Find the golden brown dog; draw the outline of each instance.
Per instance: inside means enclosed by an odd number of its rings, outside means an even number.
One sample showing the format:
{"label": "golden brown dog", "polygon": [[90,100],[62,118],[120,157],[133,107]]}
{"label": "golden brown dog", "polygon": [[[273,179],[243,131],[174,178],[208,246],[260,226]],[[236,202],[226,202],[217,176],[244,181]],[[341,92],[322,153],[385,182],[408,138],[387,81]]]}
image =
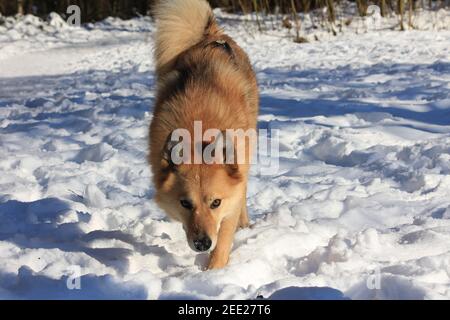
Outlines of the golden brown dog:
{"label": "golden brown dog", "polygon": [[[208,269],[221,268],[227,264],[236,228],[248,226],[246,203],[247,178],[250,162],[250,156],[245,156],[245,162],[239,163],[235,159],[221,163],[174,163],[171,159],[173,144],[170,139],[172,132],[181,128],[186,130],[194,136],[194,122],[201,122],[203,132],[209,129],[217,129],[223,131],[230,129],[256,130],[258,107],[258,92],[256,79],[248,58],[241,48],[219,28],[209,5],[205,0],[161,0],[155,5],[154,13],[157,20],[156,47],[155,54],[157,79],[157,95],[153,117],[150,127],[150,148],[149,161],[151,165],[156,192],[155,199],[161,208],[172,218],[182,223],[191,249],[198,251],[211,251]],[[245,145],[232,145],[236,150],[244,148],[245,154],[249,155],[252,148],[247,138]],[[213,139],[202,140],[203,146],[212,143]],[[199,150],[193,147],[192,154]]]}

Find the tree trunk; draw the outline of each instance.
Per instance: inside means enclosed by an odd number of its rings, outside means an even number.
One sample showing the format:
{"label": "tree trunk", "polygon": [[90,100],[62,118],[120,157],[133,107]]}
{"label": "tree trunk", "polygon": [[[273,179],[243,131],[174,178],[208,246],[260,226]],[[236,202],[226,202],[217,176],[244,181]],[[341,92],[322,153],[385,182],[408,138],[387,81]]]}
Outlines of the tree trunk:
{"label": "tree trunk", "polygon": [[291,7],[292,13],[295,23],[296,37],[294,41],[296,41],[297,42],[300,38],[300,27],[301,27],[299,18],[297,13],[297,9],[294,0],[291,0]]}
{"label": "tree trunk", "polygon": [[403,31],[405,30],[403,21],[404,9],[404,0],[398,0],[397,4],[398,6],[398,13],[400,16],[400,30]]}
{"label": "tree trunk", "polygon": [[335,10],[333,0],[327,0],[327,4],[328,18],[329,22],[334,23],[336,19],[335,12]]}
{"label": "tree trunk", "polygon": [[19,15],[23,15],[24,13],[24,1],[22,0],[17,0],[17,14]]}
{"label": "tree trunk", "polygon": [[409,4],[408,19],[408,23],[410,28],[413,28],[412,21],[413,7],[413,0],[409,0]]}
{"label": "tree trunk", "polygon": [[387,13],[386,0],[381,0],[379,1],[380,13],[382,17],[386,17],[387,15]]}
{"label": "tree trunk", "polygon": [[257,1],[258,0],[253,0],[253,4],[254,10],[255,11],[256,21],[258,28],[259,31],[262,31],[262,27],[260,22],[259,19],[259,7]]}
{"label": "tree trunk", "polygon": [[356,0],[358,11],[360,16],[366,16],[367,12],[367,6],[368,8],[367,0]]}

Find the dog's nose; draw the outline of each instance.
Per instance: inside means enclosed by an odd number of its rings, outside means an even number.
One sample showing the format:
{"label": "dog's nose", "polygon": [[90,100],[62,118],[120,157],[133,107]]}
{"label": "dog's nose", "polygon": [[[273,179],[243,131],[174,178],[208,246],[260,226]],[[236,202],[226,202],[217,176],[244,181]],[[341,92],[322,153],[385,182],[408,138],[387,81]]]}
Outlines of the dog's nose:
{"label": "dog's nose", "polygon": [[204,251],[208,250],[211,246],[212,242],[210,238],[206,235],[201,238],[193,240],[194,247],[199,251]]}

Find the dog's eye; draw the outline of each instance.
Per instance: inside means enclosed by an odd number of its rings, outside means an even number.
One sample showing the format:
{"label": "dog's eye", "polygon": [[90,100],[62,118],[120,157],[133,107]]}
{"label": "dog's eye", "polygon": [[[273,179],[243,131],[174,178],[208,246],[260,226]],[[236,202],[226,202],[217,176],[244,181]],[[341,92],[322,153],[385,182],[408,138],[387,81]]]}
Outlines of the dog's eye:
{"label": "dog's eye", "polygon": [[180,201],[181,206],[182,206],[187,209],[190,210],[192,210],[193,207],[191,202],[187,200],[183,200],[185,199],[181,200]]}
{"label": "dog's eye", "polygon": [[215,209],[219,207],[221,203],[221,199],[216,199],[211,203],[210,207],[211,209]]}

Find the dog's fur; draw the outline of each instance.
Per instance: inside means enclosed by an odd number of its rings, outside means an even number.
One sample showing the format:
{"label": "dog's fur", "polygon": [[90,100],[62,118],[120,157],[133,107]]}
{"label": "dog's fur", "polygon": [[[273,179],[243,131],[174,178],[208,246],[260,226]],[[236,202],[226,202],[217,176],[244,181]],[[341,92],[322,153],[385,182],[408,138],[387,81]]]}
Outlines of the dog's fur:
{"label": "dog's fur", "polygon": [[[155,58],[157,77],[157,95],[153,117],[150,127],[150,146],[149,161],[152,168],[156,193],[155,199],[161,208],[172,218],[181,222],[186,232],[189,245],[195,250],[193,241],[203,236],[208,236],[212,241],[210,258],[208,268],[221,268],[227,264],[235,232],[238,226],[244,227],[248,225],[246,202],[246,191],[249,166],[249,156],[243,164],[186,164],[174,165],[167,157],[170,147],[167,141],[173,130],[180,128],[187,129],[193,137],[194,121],[201,121],[203,130],[214,128],[221,130],[230,129],[256,129],[258,109],[258,92],[256,79],[248,58],[242,49],[219,28],[209,5],[205,0],[161,0],[155,5],[154,12],[157,23]],[[186,209],[180,204],[180,200],[188,200],[192,205],[192,209]],[[210,204],[216,199],[222,199],[219,208],[212,209]],[[245,144],[246,152],[250,152],[248,144]]]}

